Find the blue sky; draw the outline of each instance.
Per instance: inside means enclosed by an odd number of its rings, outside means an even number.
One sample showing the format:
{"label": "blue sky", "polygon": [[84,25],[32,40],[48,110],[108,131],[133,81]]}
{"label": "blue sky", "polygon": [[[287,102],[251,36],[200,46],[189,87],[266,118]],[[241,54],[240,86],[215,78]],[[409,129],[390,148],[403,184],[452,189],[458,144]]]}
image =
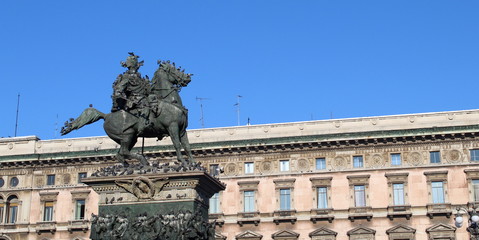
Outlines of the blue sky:
{"label": "blue sky", "polygon": [[[140,73],[152,76],[157,66],[156,59],[172,60],[194,75],[191,84],[180,92],[185,106],[189,109],[190,129],[201,128],[200,115],[200,103],[195,97],[210,98],[203,101],[205,128],[237,126],[236,95],[242,95],[240,120],[242,125],[250,118],[252,124],[258,124],[370,116],[472,109],[478,108],[477,92],[479,77],[479,1],[383,1],[356,0],[346,1],[319,0],[311,1],[250,0],[236,1],[126,1],[37,1],[7,0],[2,2],[0,18],[1,73],[2,92],[0,98],[3,108],[0,123],[0,137],[14,136],[17,97],[20,93],[20,110],[17,136],[36,135],[43,139],[65,138],[58,135],[59,129],[68,118],[77,116],[90,104],[104,112],[110,112],[112,84],[118,74],[125,70],[118,64],[127,57],[129,51],[133,51],[145,61]],[[94,123],[64,137],[80,137],[105,135],[101,123]]]}

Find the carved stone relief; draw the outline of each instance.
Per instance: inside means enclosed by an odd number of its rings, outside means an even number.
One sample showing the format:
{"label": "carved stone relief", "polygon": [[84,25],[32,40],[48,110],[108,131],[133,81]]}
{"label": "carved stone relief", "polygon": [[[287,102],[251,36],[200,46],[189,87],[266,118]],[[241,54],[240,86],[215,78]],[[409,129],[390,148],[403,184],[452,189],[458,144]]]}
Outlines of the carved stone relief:
{"label": "carved stone relief", "polygon": [[348,166],[347,165],[345,158],[340,156],[336,156],[338,157],[335,157],[333,162],[334,168],[338,170],[344,169]]}
{"label": "carved stone relief", "polygon": [[265,161],[261,163],[260,168],[260,172],[264,174],[271,173],[272,171],[273,166],[272,165],[271,161]]}
{"label": "carved stone relief", "polygon": [[454,149],[447,152],[446,159],[449,163],[455,163],[462,162],[463,158],[463,156],[459,150]]}
{"label": "carved stone relief", "polygon": [[225,170],[225,175],[231,176],[236,175],[237,175],[238,171],[238,168],[236,164],[234,163],[230,163],[226,165]]}
{"label": "carved stone relief", "polygon": [[71,175],[67,173],[65,174],[63,174],[63,179],[62,177],[63,183],[63,184],[67,185],[70,184],[71,180]]}
{"label": "carved stone relief", "polygon": [[303,171],[303,172],[311,170],[310,169],[310,164],[308,160],[304,159],[300,159],[297,161],[298,167],[298,171]]}
{"label": "carved stone relief", "polygon": [[38,187],[45,185],[45,181],[44,176],[35,176],[35,185]]}
{"label": "carved stone relief", "polygon": [[423,159],[422,155],[418,152],[413,152],[408,154],[407,159],[409,163],[410,164],[416,166],[422,165],[424,160]]}
{"label": "carved stone relief", "polygon": [[369,166],[375,168],[379,168],[384,166],[385,164],[385,162],[383,156],[380,154],[375,154],[371,156],[373,157],[368,158],[370,159],[369,163],[370,162]]}

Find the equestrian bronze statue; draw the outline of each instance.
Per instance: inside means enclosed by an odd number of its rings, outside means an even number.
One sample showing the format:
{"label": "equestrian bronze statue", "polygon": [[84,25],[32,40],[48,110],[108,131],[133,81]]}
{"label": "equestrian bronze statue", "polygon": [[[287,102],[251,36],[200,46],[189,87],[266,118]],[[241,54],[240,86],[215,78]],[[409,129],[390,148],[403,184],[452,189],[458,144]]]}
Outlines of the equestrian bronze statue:
{"label": "equestrian bronze statue", "polygon": [[[139,56],[129,52],[130,55],[125,62],[121,62],[122,66],[128,68],[125,72],[119,75],[113,85],[112,101],[113,101],[111,113],[105,114],[90,106],[78,118],[67,121],[61,131],[63,135],[104,118],[104,130],[110,138],[121,145],[116,157],[124,166],[128,166],[126,159],[138,159],[141,165],[150,165],[144,155],[132,153],[132,149],[137,142],[138,137],[155,138],[162,139],[166,136],[170,136],[176,151],[177,159],[185,166],[194,162],[189,143],[186,130],[188,122],[188,111],[182,104],[179,92],[181,88],[187,86],[191,79],[192,74],[188,74],[168,61],[158,61],[159,66],[151,81],[147,77],[142,77],[139,69],[144,63],[138,61]],[[184,159],[181,150],[182,146],[188,158]]]}

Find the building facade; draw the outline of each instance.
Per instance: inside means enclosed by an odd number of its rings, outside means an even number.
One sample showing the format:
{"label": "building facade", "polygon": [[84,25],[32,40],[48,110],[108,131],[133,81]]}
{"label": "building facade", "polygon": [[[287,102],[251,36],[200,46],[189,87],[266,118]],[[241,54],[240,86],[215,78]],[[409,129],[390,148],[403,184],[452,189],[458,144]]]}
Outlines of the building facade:
{"label": "building facade", "polygon": [[[342,119],[193,130],[188,132],[194,155],[209,171],[227,185],[226,190],[210,198],[210,220],[216,222],[217,239],[263,239],[382,240],[470,239],[465,227],[456,228],[453,221],[458,207],[471,206],[479,200],[479,110],[463,111]],[[0,138],[0,239],[88,239],[90,215],[97,213],[98,195],[80,180],[102,167],[115,163],[114,156],[119,147],[106,137],[48,140],[40,140],[35,137]],[[159,142],[146,138],[143,152],[152,161],[175,161],[174,151],[168,139]],[[137,150],[141,152],[142,146],[137,144]]]}

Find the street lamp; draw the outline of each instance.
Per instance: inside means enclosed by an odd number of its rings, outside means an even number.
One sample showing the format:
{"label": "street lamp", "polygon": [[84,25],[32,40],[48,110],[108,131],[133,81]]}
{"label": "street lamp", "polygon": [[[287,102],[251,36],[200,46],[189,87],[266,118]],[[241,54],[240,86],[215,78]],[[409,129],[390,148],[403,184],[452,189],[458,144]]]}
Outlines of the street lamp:
{"label": "street lamp", "polygon": [[471,206],[469,209],[465,207],[458,207],[456,208],[457,212],[455,216],[455,226],[459,228],[463,226],[464,220],[463,214],[464,215],[469,215],[467,231],[470,233],[470,239],[473,240],[479,240],[479,216],[476,210],[478,210],[477,209],[474,204],[471,204]]}

